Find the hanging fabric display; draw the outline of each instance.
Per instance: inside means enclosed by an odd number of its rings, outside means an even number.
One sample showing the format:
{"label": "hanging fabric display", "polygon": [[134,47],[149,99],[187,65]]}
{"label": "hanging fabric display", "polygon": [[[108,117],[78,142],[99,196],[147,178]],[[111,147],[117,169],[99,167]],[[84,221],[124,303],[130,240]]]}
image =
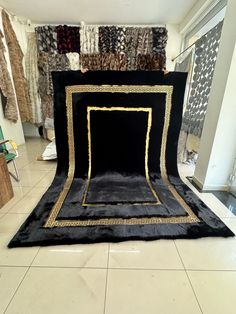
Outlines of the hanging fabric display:
{"label": "hanging fabric display", "polygon": [[128,27],[126,28],[125,37],[126,43],[125,48],[126,46],[125,52],[127,56],[127,70],[137,70],[137,53],[138,35],[137,28],[132,27]]}
{"label": "hanging fabric display", "polygon": [[122,54],[115,54],[114,56],[115,70],[120,71],[126,71],[127,67],[127,64],[126,59],[127,59],[126,55]]}
{"label": "hanging fabric display", "polygon": [[164,27],[154,27],[152,28],[153,40],[153,52],[155,52],[161,54],[164,59],[165,57],[165,50],[167,42],[168,37],[168,33],[166,28]]}
{"label": "hanging fabric display", "polygon": [[99,51],[102,53],[108,53],[110,48],[110,34],[109,27],[99,27]]}
{"label": "hanging fabric display", "polygon": [[60,25],[51,27],[47,26],[37,27],[36,30],[38,45],[39,89],[42,105],[43,115],[43,119],[49,118],[53,118],[53,95],[51,75],[51,71],[80,70],[80,67],[93,71],[103,71],[114,70],[118,71],[135,70],[162,70],[165,66],[165,48],[167,37],[167,30],[164,28],[156,28],[154,36],[152,27],[129,27],[107,26],[86,25],[82,22],[81,27],[74,26]]}
{"label": "hanging fabric display", "polygon": [[50,52],[52,53],[57,51],[57,37],[56,28],[53,26],[45,25],[47,26],[40,26],[35,28],[36,35],[37,41],[38,51],[41,52],[41,51],[46,52]]}
{"label": "hanging fabric display", "polygon": [[69,61],[66,55],[67,54],[48,54],[48,73],[49,71],[47,86],[47,91],[48,95],[53,95],[53,91],[52,78],[51,72],[56,71],[66,71],[70,69],[69,65]]}
{"label": "hanging fabric display", "polygon": [[39,79],[39,91],[42,103],[42,107],[44,119],[47,118],[53,118],[53,90],[51,72],[54,71],[64,71],[69,70],[69,61],[66,55],[62,55],[53,53],[49,53],[41,52],[38,57]]}
{"label": "hanging fabric display", "polygon": [[80,56],[80,60],[81,66],[82,68],[87,69],[94,71],[101,70],[101,54],[81,54]]}
{"label": "hanging fabric display", "polygon": [[113,54],[109,53],[104,53],[102,54],[101,55],[101,69],[105,71],[111,70],[112,69],[113,71],[114,67],[114,58]]}
{"label": "hanging fabric display", "polygon": [[[190,85],[192,75],[193,61],[193,50],[187,54],[180,60],[175,64],[175,71],[180,72],[187,72],[188,74],[186,85],[185,97],[183,107],[184,105],[183,112],[184,112],[188,100]],[[188,152],[186,148],[187,138],[188,140],[188,134],[183,130],[180,131],[180,132],[178,144],[178,151],[177,158],[178,162],[185,162],[189,160],[189,156]]]}
{"label": "hanging fabric display", "polygon": [[127,67],[126,56],[127,55],[121,54],[103,53],[105,54],[81,54],[80,58],[81,62],[81,67],[85,69],[88,69],[92,71],[96,71],[101,70],[105,71],[112,70],[121,71],[125,71]]}
{"label": "hanging fabric display", "polygon": [[151,70],[151,55],[144,55],[139,54],[137,57],[137,70]]}
{"label": "hanging fabric display", "polygon": [[165,65],[164,61],[160,55],[155,53],[151,53],[153,54],[139,54],[137,57],[137,70],[161,70],[163,69]]}
{"label": "hanging fabric display", "polygon": [[2,13],[2,20],[6,41],[8,48],[11,65],[13,79],[15,87],[17,101],[19,109],[22,122],[32,121],[32,115],[29,95],[28,91],[28,87],[24,76],[23,63],[22,65],[23,54],[15,33],[12,27],[8,14],[3,10]]}
{"label": "hanging fabric display", "polygon": [[75,53],[67,53],[66,55],[68,59],[69,63],[69,69],[72,70],[80,70],[80,58],[78,53],[74,52]]}
{"label": "hanging fabric display", "polygon": [[99,53],[99,44],[98,46],[99,40],[99,30],[97,26],[91,26],[82,24],[80,30],[80,45],[81,45],[80,49],[81,53]]}
{"label": "hanging fabric display", "polygon": [[125,36],[126,44],[125,42],[126,48],[126,54],[130,55],[131,56],[135,56],[137,54],[138,42],[138,28],[132,27],[127,27],[126,29]]}
{"label": "hanging fabric display", "polygon": [[[81,32],[81,51],[84,51],[81,56],[81,66],[90,70],[159,70],[165,69],[166,57],[165,49],[167,41],[167,29],[163,27],[150,28],[152,27],[127,27],[105,26],[100,26],[99,29],[98,48],[100,56],[94,55],[95,50],[90,49],[90,34],[96,33],[96,26],[86,26],[82,23]],[[121,57],[120,55],[125,55],[125,57]],[[88,34],[86,36],[86,29]]]}
{"label": "hanging fabric display", "polygon": [[166,55],[164,54],[153,53],[152,55],[151,64],[151,69],[149,70],[161,70],[165,69],[166,65]]}
{"label": "hanging fabric display", "polygon": [[153,41],[153,51],[155,52],[159,52],[161,50],[165,49],[167,42],[168,37],[167,30],[165,27],[152,27]]}
{"label": "hanging fabric display", "polygon": [[48,57],[48,53],[44,52],[40,52],[38,55],[38,66],[39,74],[38,89],[40,96],[41,100],[41,104],[43,115],[43,119],[44,121],[47,117],[49,118],[53,118],[53,99],[52,95],[48,95],[47,91],[48,91],[49,72]]}
{"label": "hanging fabric display", "polygon": [[125,35],[126,43],[126,50],[125,52],[127,56],[127,70],[137,70],[137,52],[138,34],[137,29],[136,29],[132,27],[128,27],[127,26]]}
{"label": "hanging fabric display", "polygon": [[57,49],[60,54],[63,54],[71,52],[76,52],[80,53],[80,28],[76,26],[75,26],[60,25],[56,27],[57,37]]}
{"label": "hanging fabric display", "polygon": [[153,41],[152,30],[149,26],[149,28],[144,28],[140,27],[139,29],[138,27],[138,41],[137,50],[137,54],[148,54],[152,53],[153,49]]}
{"label": "hanging fabric display", "polygon": [[16,101],[14,90],[10,76],[9,71],[8,73],[7,63],[4,55],[5,51],[5,48],[3,42],[3,35],[0,29],[0,69],[1,67],[0,74],[0,90],[2,98],[3,110],[5,118],[13,122],[17,122],[18,118],[17,106]]}
{"label": "hanging fabric display", "polygon": [[80,68],[79,60],[80,44],[80,28],[76,26],[59,25],[59,26],[47,26],[36,27],[35,31],[37,40],[38,52],[39,85],[38,90],[41,100],[41,104],[43,115],[43,121],[47,118],[53,118],[54,113],[53,104],[53,90],[51,72],[54,71],[79,70]]}
{"label": "hanging fabric display", "polygon": [[42,115],[41,100],[39,96],[38,89],[38,82],[39,78],[38,67],[37,46],[36,37],[34,32],[29,32],[31,33],[27,33],[27,51],[25,57],[25,66],[27,82],[28,82],[29,92],[31,102],[32,120],[31,122],[34,124],[38,124],[42,123]]}
{"label": "hanging fabric display", "polygon": [[101,57],[101,70],[105,71],[107,70],[122,71],[126,70],[126,59],[125,55],[120,55],[109,53],[105,54],[102,54]]}
{"label": "hanging fabric display", "polygon": [[118,27],[116,28],[117,34],[117,40],[116,49],[116,53],[120,54],[124,54],[125,53],[126,43],[126,28],[124,27]]}
{"label": "hanging fabric display", "polygon": [[114,53],[116,52],[117,40],[117,28],[114,26],[102,26],[100,27],[99,28],[99,49],[101,53]]}
{"label": "hanging fabric display", "polygon": [[195,48],[195,62],[194,67],[193,80],[191,85],[190,96],[183,119],[182,129],[186,132],[194,135],[200,137],[201,135],[209,97],[215,65],[220,39],[223,22],[222,21],[206,34],[207,35],[202,36],[196,43]]}

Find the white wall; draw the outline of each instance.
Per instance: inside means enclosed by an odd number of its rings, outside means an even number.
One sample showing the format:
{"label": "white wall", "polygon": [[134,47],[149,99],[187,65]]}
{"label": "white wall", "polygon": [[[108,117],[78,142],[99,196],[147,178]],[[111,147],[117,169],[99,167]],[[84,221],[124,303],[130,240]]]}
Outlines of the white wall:
{"label": "white wall", "polygon": [[187,32],[185,31],[189,31],[190,27],[192,29],[198,22],[198,20],[202,18],[205,14],[206,10],[208,10],[218,1],[216,0],[198,0],[195,4],[187,14],[179,25],[179,30],[181,34]]}
{"label": "white wall", "polygon": [[235,120],[236,114],[236,90],[235,86],[236,78],[236,54],[235,50],[236,34],[236,21],[235,17],[236,7],[236,0],[228,0],[228,3],[222,32],[220,45],[214,73],[212,85],[209,97],[208,106],[200,144],[199,155],[194,176],[195,182],[205,190],[218,189],[224,190],[227,186],[227,181],[232,168],[236,152],[236,124]]}
{"label": "white wall", "polygon": [[[14,140],[18,145],[23,144],[25,141],[24,137],[23,130],[19,114],[19,111],[18,114],[19,117],[17,123],[10,122],[10,121],[4,118],[3,111],[1,103],[0,104],[0,124],[2,128],[5,138]],[[9,73],[12,79],[12,77],[10,63],[8,52],[6,45],[5,39],[3,39],[4,45],[5,43],[6,51],[7,51],[5,55],[8,66]],[[2,24],[1,9],[0,7],[0,27],[2,31],[3,29]],[[17,28],[16,26],[18,25],[15,25],[16,29]],[[17,22],[13,23],[16,24],[16,23]],[[13,86],[14,88],[14,83]]]}
{"label": "white wall", "polygon": [[170,61],[179,54],[181,45],[181,36],[178,29],[179,29],[179,26],[177,25],[171,24],[167,24],[166,27],[168,31],[168,38],[166,50],[166,54],[167,58],[166,67],[168,71],[173,71],[174,69],[175,62]]}
{"label": "white wall", "polygon": [[212,149],[210,161],[208,167],[207,175],[204,183],[205,187],[210,188],[219,187],[224,188],[224,185],[227,189],[227,182],[230,174],[233,169],[233,164],[236,157],[236,90],[235,86],[236,78],[236,46],[235,44],[234,51],[226,86],[224,96],[220,113],[214,141]]}

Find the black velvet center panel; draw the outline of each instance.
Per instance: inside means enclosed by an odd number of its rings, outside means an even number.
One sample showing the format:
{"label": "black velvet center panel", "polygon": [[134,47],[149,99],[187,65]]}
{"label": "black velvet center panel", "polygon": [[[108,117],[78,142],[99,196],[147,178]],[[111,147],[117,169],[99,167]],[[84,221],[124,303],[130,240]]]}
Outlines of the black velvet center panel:
{"label": "black velvet center panel", "polygon": [[58,159],[58,165],[55,178],[47,191],[31,214],[11,241],[9,247],[109,241],[113,242],[138,239],[151,240],[162,238],[195,238],[207,236],[233,236],[233,234],[224,224],[179,178],[176,159],[178,138],[180,129],[186,74],[173,72],[166,75],[162,72],[114,72],[88,72],[84,74],[73,72],[53,72],[55,114],[55,129]]}

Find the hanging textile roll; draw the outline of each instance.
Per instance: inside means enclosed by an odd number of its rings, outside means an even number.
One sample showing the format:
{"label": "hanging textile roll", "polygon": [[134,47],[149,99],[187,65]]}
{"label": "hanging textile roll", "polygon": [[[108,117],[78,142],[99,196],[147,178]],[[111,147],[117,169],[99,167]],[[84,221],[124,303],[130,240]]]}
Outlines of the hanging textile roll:
{"label": "hanging textile roll", "polygon": [[11,65],[13,79],[15,87],[17,101],[20,113],[21,121],[24,122],[28,122],[32,121],[32,115],[27,83],[24,76],[23,63],[22,65],[23,54],[15,33],[11,24],[8,14],[2,9],[2,20],[6,41],[8,48]]}
{"label": "hanging textile roll", "polygon": [[148,54],[152,53],[153,47],[153,38],[152,29],[150,28],[144,28],[140,27],[139,29],[138,27],[138,34],[137,53],[140,54]]}
{"label": "hanging textile roll", "polygon": [[104,26],[99,27],[99,49],[100,53],[114,53],[116,52],[117,42],[118,38],[117,27],[113,26]]}
{"label": "hanging textile roll", "polygon": [[125,52],[127,55],[136,56],[137,52],[138,44],[138,29],[134,27],[127,27],[125,33],[125,41],[126,39],[125,48]]}
{"label": "hanging textile roll", "polygon": [[88,70],[94,71],[101,70],[101,54],[82,54],[81,53],[80,58],[81,67],[85,69],[90,69]]}
{"label": "hanging textile roll", "polygon": [[80,42],[81,46],[80,49],[81,53],[99,53],[99,49],[98,45],[99,39],[98,40],[99,34],[99,30],[97,26],[91,26],[82,24],[81,28],[80,29]]}
{"label": "hanging textile roll", "polygon": [[137,55],[138,37],[138,32],[137,28],[131,27],[127,27],[125,33],[125,53],[127,56],[127,70],[137,70]]}
{"label": "hanging textile roll", "polygon": [[57,52],[57,38],[56,27],[54,26],[47,25],[43,26],[40,26],[35,28],[36,35],[37,41],[38,51],[41,52],[41,51],[45,52],[49,52],[54,53],[52,52]]}
{"label": "hanging textile roll", "polygon": [[104,53],[102,54],[101,55],[101,70],[105,71],[110,70],[114,70],[114,55],[113,55],[110,53]]}
{"label": "hanging textile roll", "polygon": [[151,61],[151,69],[149,70],[164,70],[166,65],[166,55],[164,54],[152,53],[151,56],[152,56]]}
{"label": "hanging textile roll", "polygon": [[164,59],[163,68],[165,67],[166,55],[166,48],[168,37],[168,32],[166,28],[164,27],[154,27],[153,29],[152,27],[153,41],[153,52],[158,54],[162,57],[163,61]]}
{"label": "hanging textile roll", "polygon": [[123,54],[125,53],[126,45],[126,38],[125,36],[126,32],[126,28],[124,27],[117,27],[116,32],[117,30],[117,42],[115,50],[117,51],[115,52],[119,54]]}
{"label": "hanging textile roll", "polygon": [[103,26],[99,27],[99,52],[102,53],[109,53],[110,45],[110,40],[109,33],[110,35],[109,28],[110,27],[101,27]]}
{"label": "hanging textile roll", "polygon": [[2,101],[4,116],[7,119],[13,122],[17,122],[18,118],[17,106],[16,101],[14,90],[10,76],[9,72],[8,71],[7,64],[4,53],[5,49],[2,38],[3,38],[3,35],[0,29],[0,69],[1,67],[0,74],[0,89]]}
{"label": "hanging textile roll", "polygon": [[43,121],[47,118],[53,118],[53,99],[52,95],[47,94],[49,78],[48,56],[48,53],[44,52],[40,52],[38,55],[38,64],[39,76],[38,87],[41,100],[41,103],[43,115]]}
{"label": "hanging textile roll", "polygon": [[80,57],[78,53],[74,52],[75,53],[67,53],[66,55],[68,59],[69,63],[69,69],[72,70],[80,70],[80,62],[79,57]]}
{"label": "hanging textile roll", "polygon": [[[193,50],[189,53],[184,55],[181,60],[177,61],[175,65],[175,71],[180,72],[187,72],[188,74],[186,85],[185,97],[183,107],[183,112],[185,111],[186,105],[188,101],[189,92],[190,88],[190,84],[192,75],[193,61]],[[183,163],[184,163],[188,160],[190,156],[187,149],[186,144],[187,146],[188,133],[183,130],[181,130],[179,135],[178,146],[177,161]],[[193,156],[191,153],[191,157]]]}
{"label": "hanging textile roll", "polygon": [[168,32],[166,28],[164,27],[154,27],[152,28],[153,40],[153,51],[156,52],[162,52],[165,50],[167,42],[168,36]]}
{"label": "hanging textile roll", "polygon": [[80,53],[80,28],[76,26],[75,26],[60,25],[56,27],[57,37],[57,47],[58,53],[63,54],[71,52],[76,52]]}
{"label": "hanging textile roll", "polygon": [[105,71],[106,70],[122,71],[126,70],[126,56],[123,54],[116,54],[108,53],[106,54],[102,54],[101,57],[101,70]]}
{"label": "hanging textile roll", "polygon": [[49,53],[48,56],[48,70],[49,76],[48,74],[47,90],[47,94],[49,95],[53,95],[53,90],[52,77],[51,72],[54,71],[66,71],[70,69],[69,66],[69,61],[66,55],[67,54],[61,54]]}
{"label": "hanging textile roll", "polygon": [[115,54],[115,70],[120,71],[126,71],[127,69],[127,60],[126,55],[122,54]]}
{"label": "hanging textile roll", "polygon": [[110,53],[114,53],[116,52],[117,40],[117,28],[115,26],[111,26],[110,29],[110,47],[109,51]]}
{"label": "hanging textile roll", "polygon": [[150,55],[139,54],[137,57],[137,70],[151,70],[151,55],[149,54]]}
{"label": "hanging textile roll", "polygon": [[35,124],[38,124],[42,123],[42,113],[41,100],[38,91],[38,82],[39,78],[38,67],[37,46],[36,37],[34,32],[30,32],[32,33],[27,33],[27,52],[25,56],[25,62],[26,78],[28,83],[30,100],[31,100],[32,121],[31,122]]}

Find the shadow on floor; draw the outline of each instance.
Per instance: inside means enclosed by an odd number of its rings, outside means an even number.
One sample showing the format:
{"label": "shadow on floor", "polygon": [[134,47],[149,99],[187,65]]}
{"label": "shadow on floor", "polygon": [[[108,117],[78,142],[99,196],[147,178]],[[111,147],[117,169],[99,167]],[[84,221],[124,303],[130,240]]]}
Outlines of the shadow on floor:
{"label": "shadow on floor", "polygon": [[236,214],[236,197],[232,194],[229,192],[219,191],[217,191],[215,192],[212,193],[228,208],[235,216]]}
{"label": "shadow on floor", "polygon": [[194,182],[190,176],[188,176],[186,177],[193,186],[200,192],[206,192],[211,193],[219,199],[236,217],[236,192],[232,192],[220,191],[202,191]]}

